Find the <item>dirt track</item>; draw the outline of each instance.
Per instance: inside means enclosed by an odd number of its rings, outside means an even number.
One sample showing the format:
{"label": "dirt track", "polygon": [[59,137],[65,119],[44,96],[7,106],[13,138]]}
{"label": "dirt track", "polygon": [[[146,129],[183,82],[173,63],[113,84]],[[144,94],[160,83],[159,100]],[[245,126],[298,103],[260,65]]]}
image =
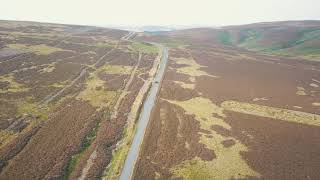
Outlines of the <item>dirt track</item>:
{"label": "dirt track", "polygon": [[129,88],[131,85],[133,81],[136,74],[138,68],[140,64],[142,55],[140,51],[139,54],[139,55],[137,63],[132,71],[130,75],[130,77],[128,81],[125,86],[125,87],[122,91],[122,92],[119,97],[114,108],[113,115],[112,113],[111,118],[116,118],[117,116],[119,107],[121,102],[126,95],[127,95]]}

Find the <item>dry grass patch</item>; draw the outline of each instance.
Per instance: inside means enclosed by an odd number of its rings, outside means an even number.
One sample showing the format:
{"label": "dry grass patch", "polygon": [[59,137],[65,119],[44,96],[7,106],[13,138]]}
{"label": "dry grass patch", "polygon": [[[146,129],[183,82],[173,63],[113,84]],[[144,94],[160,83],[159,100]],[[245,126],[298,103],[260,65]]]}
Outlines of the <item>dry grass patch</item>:
{"label": "dry grass patch", "polygon": [[62,35],[61,34],[49,33],[50,34],[46,33],[31,33],[15,32],[7,32],[8,34],[9,35],[15,38],[15,39],[22,38],[38,39],[41,40],[54,40],[60,37],[62,37]]}
{"label": "dry grass patch", "polygon": [[253,101],[267,101],[269,99],[265,97],[261,97],[263,98],[254,98]]}
{"label": "dry grass patch", "polygon": [[39,123],[39,120],[34,120],[30,122],[29,125],[20,132],[16,133],[13,132],[8,130],[0,130],[0,150],[15,139],[16,138],[20,136],[22,134],[24,134],[30,131],[33,127]]}
{"label": "dry grass patch", "polygon": [[200,68],[205,67],[207,66],[202,66],[197,63],[196,62],[194,59],[180,58],[174,58],[175,63],[181,65],[186,65],[185,67],[177,68],[177,72],[179,73],[186,74],[192,76],[209,76],[215,78],[219,78],[216,76],[211,75],[204,71],[200,70]]}
{"label": "dry grass patch", "polygon": [[132,66],[128,66],[116,65],[112,65],[106,64],[108,65],[104,65],[100,70],[100,72],[104,72],[110,74],[130,74],[133,68]]}
{"label": "dry grass patch", "polygon": [[92,55],[96,55],[97,53],[93,51],[88,51],[81,54]]}
{"label": "dry grass patch", "polygon": [[310,86],[316,88],[317,88],[319,87],[320,86],[314,83],[311,83]]}
{"label": "dry grass patch", "polygon": [[21,99],[13,102],[17,107],[17,116],[24,117],[31,115],[32,118],[27,121],[27,126],[20,132],[16,133],[7,129],[5,130],[0,130],[0,149],[9,143],[20,135],[25,133],[31,130],[34,126],[47,119],[48,119],[50,108],[44,108],[40,109],[37,105],[37,104],[32,102],[31,98],[27,98],[25,99]]}
{"label": "dry grass patch", "polygon": [[194,89],[195,88],[195,84],[191,84],[185,83],[181,81],[174,81],[175,83],[179,85],[183,88],[188,89]]}
{"label": "dry grass patch", "polygon": [[307,95],[304,88],[302,87],[297,87],[297,90],[296,95],[303,96]]}
{"label": "dry grass patch", "polygon": [[38,117],[42,119],[47,119],[48,117],[48,108],[44,108],[40,109],[38,105],[35,103],[29,101],[28,98],[27,99],[23,99],[16,102],[18,109],[18,114],[22,115],[25,114],[30,114],[35,117]]}
{"label": "dry grass patch", "polygon": [[149,54],[157,54],[159,51],[157,47],[151,44],[147,43],[133,42],[131,46],[131,48],[135,51],[136,51]]}
{"label": "dry grass patch", "polygon": [[[187,112],[185,114],[194,115],[196,120],[200,122],[200,128],[210,133],[213,137],[207,136],[207,133],[199,132],[200,136],[200,143],[206,144],[206,147],[214,151],[216,158],[211,161],[205,161],[197,157],[191,160],[185,161],[171,169],[171,172],[177,177],[182,177],[185,179],[219,179],[223,180],[245,178],[253,176],[258,178],[260,175],[249,167],[245,160],[244,161],[239,153],[249,150],[246,146],[236,139],[228,137],[228,138],[221,135],[211,129],[212,126],[217,125],[227,129],[232,129],[223,119],[227,116],[223,113],[224,109],[213,103],[209,99],[198,97],[185,101],[176,101],[166,100],[169,102],[183,108]],[[223,141],[232,139],[235,143],[232,147],[224,147]]]}
{"label": "dry grass patch", "polygon": [[37,69],[39,67],[37,66],[29,66],[31,67],[20,68],[22,69],[17,69],[11,72],[15,73],[18,73],[22,71],[22,72],[34,69]]}
{"label": "dry grass patch", "polygon": [[56,62],[49,64],[48,66],[44,68],[39,71],[41,74],[44,73],[49,73],[54,71],[55,70],[55,66]]}
{"label": "dry grass patch", "polygon": [[38,55],[48,55],[55,52],[60,51],[65,51],[65,50],[58,48],[50,46],[44,45],[46,44],[35,45],[19,44],[8,44],[7,46],[10,48],[17,49],[21,49],[33,52]]}
{"label": "dry grass patch", "polygon": [[57,82],[50,85],[52,87],[58,88],[62,88],[66,86],[68,84],[68,80],[61,82]]}
{"label": "dry grass patch", "polygon": [[300,106],[292,106],[297,109],[302,109],[302,107]]}
{"label": "dry grass patch", "polygon": [[95,44],[96,47],[101,48],[114,48],[118,43],[118,41],[110,39],[107,39],[103,42],[99,42]]}
{"label": "dry grass patch", "polygon": [[311,80],[317,83],[320,83],[320,81],[316,79],[313,79]]}
{"label": "dry grass patch", "polygon": [[92,106],[101,108],[102,107],[107,107],[113,104],[115,100],[118,95],[118,92],[116,91],[106,91],[104,88],[104,84],[105,82],[97,77],[95,74],[92,74],[89,78],[86,83],[86,87],[77,97],[77,99],[81,99],[89,102]]}
{"label": "dry grass patch", "polygon": [[29,88],[23,87],[25,86],[15,81],[14,78],[13,74],[11,73],[12,74],[3,75],[5,76],[0,76],[0,82],[8,82],[9,84],[8,88],[4,89],[0,89],[0,93],[17,92],[24,92],[29,90]]}
{"label": "dry grass patch", "polygon": [[233,111],[241,113],[253,115],[265,117],[273,119],[277,119],[285,121],[304,124],[316,126],[320,126],[320,115],[303,112],[285,109],[273,107],[259,105],[234,101],[224,101],[221,105],[221,107],[225,108],[226,110]]}

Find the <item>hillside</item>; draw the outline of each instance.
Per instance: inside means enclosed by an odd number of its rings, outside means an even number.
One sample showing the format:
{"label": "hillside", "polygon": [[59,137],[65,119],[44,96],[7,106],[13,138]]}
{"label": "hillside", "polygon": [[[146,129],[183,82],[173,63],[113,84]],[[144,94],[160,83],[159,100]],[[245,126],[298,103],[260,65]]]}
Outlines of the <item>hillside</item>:
{"label": "hillside", "polygon": [[220,43],[224,45],[244,48],[249,50],[285,56],[293,56],[313,60],[320,60],[320,21],[287,21],[285,22],[279,22],[259,23],[246,25],[232,26],[226,26],[218,29],[202,28],[184,30],[166,33],[171,37],[183,39],[188,39],[194,42],[198,41],[210,43]]}
{"label": "hillside", "polygon": [[[318,22],[277,22],[225,27],[221,29],[198,28],[171,32],[158,35],[141,35],[137,37],[145,40],[160,42],[170,47],[168,66],[156,104],[153,111],[133,176],[135,180],[148,179],[215,179],[219,180],[242,179],[319,179],[320,145],[320,62],[305,60],[290,51],[291,58],[275,55],[264,54],[266,52],[277,53],[281,50],[266,51],[277,44],[288,44],[293,47],[295,53],[315,41],[318,26]],[[304,51],[300,56],[315,59],[310,51]],[[319,46],[313,44],[312,48],[318,53]]]}
{"label": "hillside", "polygon": [[30,22],[0,21],[0,179],[131,179],[223,179],[318,179],[320,155],[320,84],[319,21],[280,22],[264,23],[216,28],[202,28],[179,30],[167,32],[133,32],[99,27]]}
{"label": "hillside", "polygon": [[[108,165],[112,160],[112,154],[118,143],[122,137],[127,125],[135,119],[138,114],[139,108],[153,76],[149,71],[155,72],[156,63],[154,63],[158,53],[158,49],[150,44],[128,41],[133,34],[124,31],[97,27],[29,22],[0,21],[0,179],[76,179],[80,177],[90,179],[103,176]],[[126,135],[130,134],[130,129],[126,131]],[[113,174],[116,170],[111,170]]]}

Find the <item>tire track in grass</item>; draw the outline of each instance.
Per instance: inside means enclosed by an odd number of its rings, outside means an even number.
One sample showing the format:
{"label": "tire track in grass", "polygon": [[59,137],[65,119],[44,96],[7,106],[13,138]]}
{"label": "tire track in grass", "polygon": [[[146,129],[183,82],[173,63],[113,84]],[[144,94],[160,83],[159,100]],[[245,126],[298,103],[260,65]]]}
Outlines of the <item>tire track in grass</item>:
{"label": "tire track in grass", "polygon": [[141,61],[142,55],[142,54],[143,53],[139,52],[138,62],[137,63],[132,71],[132,72],[128,81],[125,86],[125,87],[119,97],[114,108],[113,115],[112,113],[111,118],[116,118],[118,113],[118,111],[120,104],[121,103],[123,99],[128,93],[129,88],[132,83],[136,73]]}
{"label": "tire track in grass", "polygon": [[[126,83],[125,87],[122,92],[118,99],[114,108],[114,111],[112,115],[111,114],[111,118],[116,118],[118,113],[118,109],[122,100],[127,94],[127,92],[129,88],[132,83],[136,73],[141,61],[142,55],[143,54],[139,52],[138,62],[137,63],[133,70],[132,70],[129,81]],[[97,149],[96,147],[89,157],[84,168],[82,169],[81,176],[77,179],[80,180],[84,180],[93,164],[93,163],[97,156]],[[114,49],[110,50],[112,51],[116,48],[117,48],[121,40],[128,40],[136,33],[132,32],[129,32],[129,33],[122,37],[119,42],[115,45]],[[93,66],[96,66],[106,55],[110,53],[109,51],[105,56],[100,58]]]}
{"label": "tire track in grass", "polygon": [[[128,94],[128,90],[133,81],[134,78],[141,61],[142,55],[143,54],[139,53],[138,61],[131,73],[130,78],[126,84],[125,87],[119,97],[114,108],[113,115],[112,113],[111,118],[116,118],[117,116],[119,107],[124,97]],[[84,180],[93,164],[94,161],[97,156],[97,147],[91,154],[88,160],[87,161],[86,165],[83,169],[81,175],[78,179],[79,180]]]}

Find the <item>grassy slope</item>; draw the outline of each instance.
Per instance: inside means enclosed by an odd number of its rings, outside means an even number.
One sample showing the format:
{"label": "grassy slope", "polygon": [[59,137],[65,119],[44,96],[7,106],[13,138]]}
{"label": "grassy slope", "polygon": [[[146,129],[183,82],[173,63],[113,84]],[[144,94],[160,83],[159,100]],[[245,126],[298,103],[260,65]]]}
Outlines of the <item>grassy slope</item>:
{"label": "grassy slope", "polygon": [[235,26],[225,27],[219,32],[217,36],[217,40],[221,43],[227,45],[232,45],[245,48],[251,50],[257,51],[261,51],[267,53],[289,56],[298,56],[303,57],[309,59],[320,60],[320,22],[311,21],[313,22],[307,21],[305,22],[301,21],[297,24],[293,24],[293,22],[280,22],[264,24],[256,24],[239,26]]}

